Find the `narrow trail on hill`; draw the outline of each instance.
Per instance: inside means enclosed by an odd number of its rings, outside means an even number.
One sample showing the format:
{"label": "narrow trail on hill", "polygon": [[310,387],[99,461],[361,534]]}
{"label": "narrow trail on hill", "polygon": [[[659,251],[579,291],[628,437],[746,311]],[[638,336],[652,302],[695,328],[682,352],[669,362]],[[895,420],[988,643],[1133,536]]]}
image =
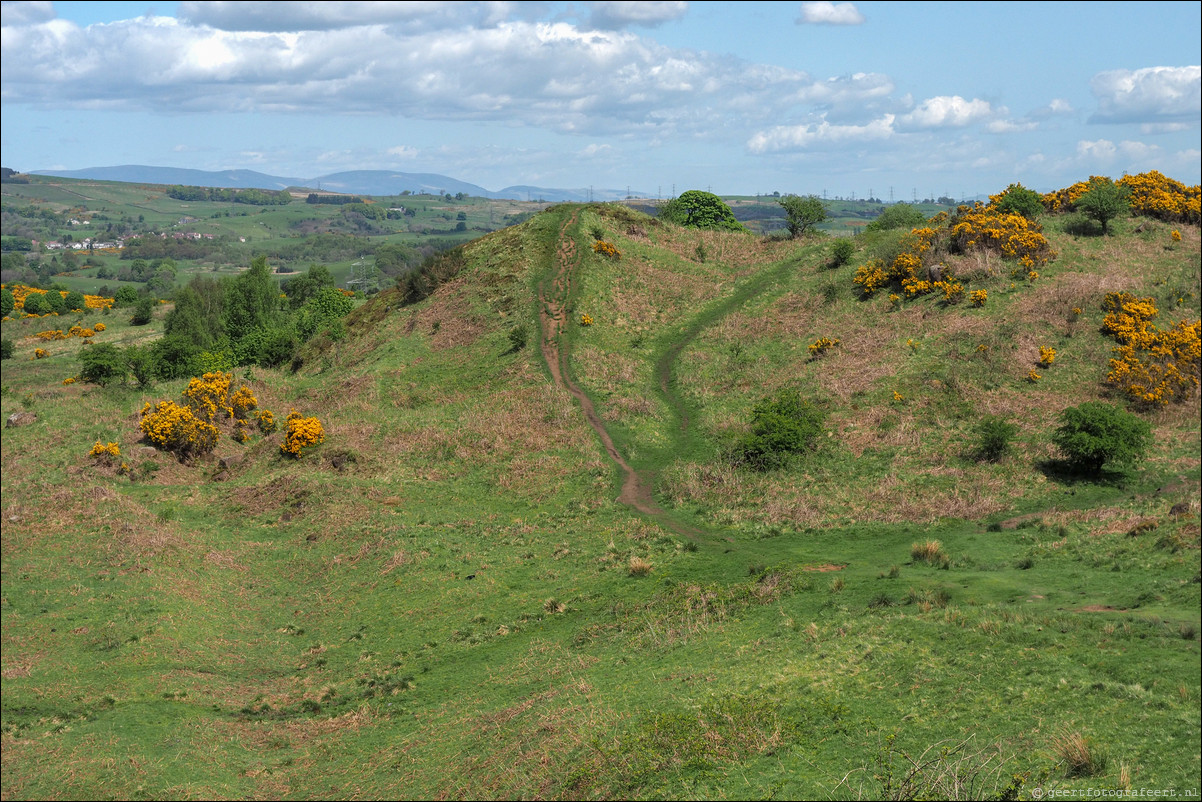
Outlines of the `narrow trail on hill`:
{"label": "narrow trail on hill", "polygon": [[590,398],[571,378],[568,368],[568,344],[564,334],[568,325],[567,310],[572,287],[574,269],[578,262],[576,242],[567,233],[577,220],[578,212],[573,211],[560,228],[553,275],[539,286],[541,341],[542,353],[554,381],[569,391],[577,400],[588,423],[598,435],[608,455],[621,469],[623,476],[619,502],[655,520],[678,534],[694,539],[706,534],[675,519],[654,501],[651,483],[647,477],[632,468],[620,452]]}
{"label": "narrow trail on hill", "polygon": [[[663,527],[692,540],[732,542],[730,535],[715,529],[701,528],[681,520],[656,502],[653,495],[654,476],[651,472],[635,470],[622,455],[590,397],[572,380],[569,368],[569,342],[565,334],[570,323],[567,310],[570,300],[575,270],[579,263],[576,241],[568,233],[577,221],[579,211],[572,211],[560,226],[552,274],[539,285],[541,341],[542,353],[554,382],[568,390],[577,400],[587,421],[597,434],[610,458],[621,470],[623,476],[618,501],[639,513],[652,518]],[[676,360],[683,349],[706,325],[697,323],[683,331],[657,362],[655,372],[660,392],[679,418],[679,434],[687,435],[690,421],[687,406],[674,390],[671,380]],[[740,292],[726,304],[728,311],[754,293]]]}

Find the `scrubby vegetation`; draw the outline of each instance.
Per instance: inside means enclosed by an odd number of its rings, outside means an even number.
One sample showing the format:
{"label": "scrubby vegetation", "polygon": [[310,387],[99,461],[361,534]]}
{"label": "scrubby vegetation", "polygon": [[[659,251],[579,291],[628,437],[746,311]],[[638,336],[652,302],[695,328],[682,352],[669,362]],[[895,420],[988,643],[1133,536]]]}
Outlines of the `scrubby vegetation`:
{"label": "scrubby vegetation", "polygon": [[1202,768],[1198,331],[1201,245],[1192,189],[1152,176],[1129,176],[1130,211],[1080,229],[1074,187],[1042,197],[1039,212],[1014,185],[990,202],[852,237],[785,239],[722,227],[687,227],[616,204],[561,205],[437,256],[370,298],[350,301],[317,265],[280,287],[263,267],[193,279],[138,327],[110,302],[33,318],[27,302],[45,294],[8,285],[16,312],[5,321],[3,476],[3,797],[404,798],[1025,798],[1038,793],[1193,787]]}

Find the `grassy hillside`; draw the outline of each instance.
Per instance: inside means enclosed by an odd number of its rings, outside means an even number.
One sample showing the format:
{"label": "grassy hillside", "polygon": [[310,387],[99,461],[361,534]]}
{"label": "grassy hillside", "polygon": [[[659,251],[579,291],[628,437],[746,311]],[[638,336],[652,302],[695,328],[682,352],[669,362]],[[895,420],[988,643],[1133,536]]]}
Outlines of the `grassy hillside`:
{"label": "grassy hillside", "polygon": [[[1103,383],[1114,342],[1099,330],[1107,291],[1154,297],[1163,322],[1199,319],[1199,228],[1122,222],[1109,238],[1068,235],[1054,217],[1044,230],[1059,255],[1031,281],[986,255],[944,256],[969,290],[987,289],[985,306],[862,296],[852,282],[858,265],[892,241],[863,238],[851,264],[830,268],[831,239],[773,242],[749,234],[685,231],[615,205],[564,205],[472,242],[443,262],[442,286],[416,305],[389,290],[351,314],[346,341],[311,346],[298,372],[247,371],[233,376],[281,420],[291,410],[322,420],[326,442],[294,459],[280,452],[280,434],[221,440],[212,456],[186,465],[141,443],[137,415],[145,403],[180,397],[184,381],[147,390],[74,384],[80,340],[36,341],[44,320],[4,321],[17,352],[4,366],[0,413],[35,413],[37,419],[3,431],[2,784],[3,798],[884,798],[953,795],[1035,790],[1200,787],[1199,400],[1147,411],[1154,443],[1138,469],[1087,480],[1059,471],[1049,437],[1062,408],[1113,394]],[[782,387],[796,387],[827,415],[822,447],[780,471],[759,473],[730,463],[756,404]],[[1006,416],[1019,428],[1013,453],[997,463],[968,459],[974,426],[984,413]],[[97,311],[81,323],[107,322],[95,341],[126,343],[151,335]],[[1056,362],[1031,382],[1041,346],[1056,348]],[[119,444],[120,461],[88,456],[95,442]],[[822,336],[840,341],[819,359],[808,348]]]}

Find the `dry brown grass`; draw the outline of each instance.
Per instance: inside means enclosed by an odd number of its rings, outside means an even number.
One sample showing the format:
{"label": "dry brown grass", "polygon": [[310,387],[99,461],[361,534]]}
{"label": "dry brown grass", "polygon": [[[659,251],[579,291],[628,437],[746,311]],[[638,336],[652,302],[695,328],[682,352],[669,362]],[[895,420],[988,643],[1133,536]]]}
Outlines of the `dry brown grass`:
{"label": "dry brown grass", "polygon": [[1067,732],[1053,737],[1050,744],[1054,756],[1063,767],[1066,777],[1091,777],[1096,776],[1104,771],[1108,762],[1105,754],[1088,739],[1079,732]]}
{"label": "dry brown grass", "polygon": [[637,555],[631,555],[627,564],[628,571],[631,576],[645,576],[649,574],[653,571],[653,565],[645,559]]}
{"label": "dry brown grass", "polygon": [[947,555],[943,552],[941,543],[937,539],[911,544],[911,558],[916,562],[921,562],[940,567],[947,565],[950,561]]}

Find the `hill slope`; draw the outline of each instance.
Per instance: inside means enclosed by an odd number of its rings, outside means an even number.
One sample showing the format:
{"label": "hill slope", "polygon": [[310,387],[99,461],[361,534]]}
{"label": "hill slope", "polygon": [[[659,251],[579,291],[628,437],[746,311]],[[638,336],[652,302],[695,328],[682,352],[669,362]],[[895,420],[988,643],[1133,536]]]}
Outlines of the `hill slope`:
{"label": "hill slope", "polygon": [[610,189],[568,188],[550,188],[525,185],[507,187],[497,191],[491,191],[474,184],[439,174],[414,173],[386,170],[366,170],[348,171],[305,178],[268,175],[249,170],[206,171],[193,169],[136,165],[123,165],[72,170],[32,170],[35,175],[122,182],[231,188],[254,188],[278,190],[294,187],[318,188],[343,193],[387,196],[404,193],[463,193],[469,196],[498,199],[543,200],[550,202],[596,200],[603,201],[616,200],[626,196],[628,191]]}
{"label": "hill slope", "polygon": [[[885,766],[900,778],[926,749],[946,744],[949,774],[1003,789],[1017,772],[1028,788],[1190,787],[1199,777],[1198,400],[1152,413],[1155,443],[1140,472],[1087,483],[1055,472],[1047,437],[1060,408],[1101,396],[1111,342],[1098,331],[1105,291],[1154,295],[1167,318],[1198,318],[1199,229],[1170,250],[1163,224],[1107,240],[1048,232],[1059,255],[1035,282],[1016,281],[986,258],[953,266],[990,295],[986,307],[856,297],[850,266],[829,270],[829,241],[771,242],[745,234],[685,231],[615,206],[560,206],[468,245],[441,262],[438,290],[416,305],[388,291],[350,316],[346,340],[311,348],[298,373],[239,373],[263,407],[321,416],[327,442],[296,461],[281,455],[277,437],[221,441],[214,461],[189,466],[137,450],[137,411],[146,401],[177,396],[183,384],[141,391],[59,384],[76,366],[72,340],[36,361],[28,338],[4,369],[3,415],[29,408],[38,421],[3,432],[3,787],[5,798],[111,797],[626,798],[886,797]],[[828,444],[788,469],[764,475],[731,466],[728,456],[756,403],[782,386],[796,386],[827,412]],[[981,411],[1009,415],[1021,428],[1014,455],[996,465],[959,457]],[[93,442],[119,441],[129,472],[93,464],[86,454]],[[1042,344],[1061,354],[1035,385],[1026,378]],[[131,343],[142,335],[111,317],[106,337]],[[841,344],[816,360],[808,346],[823,335]],[[914,778],[933,797],[949,793],[930,773]],[[33,334],[39,321],[10,321],[4,335]]]}

